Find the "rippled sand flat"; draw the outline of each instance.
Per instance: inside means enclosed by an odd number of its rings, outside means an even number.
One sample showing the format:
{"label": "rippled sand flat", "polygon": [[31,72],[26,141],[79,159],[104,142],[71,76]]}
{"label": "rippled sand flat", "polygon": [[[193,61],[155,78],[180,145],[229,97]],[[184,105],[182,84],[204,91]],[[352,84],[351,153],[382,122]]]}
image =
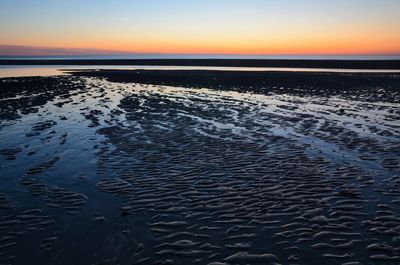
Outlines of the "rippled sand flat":
{"label": "rippled sand flat", "polygon": [[[400,264],[400,127],[399,78],[388,85],[375,81],[365,90],[341,90],[334,93],[305,86],[298,88],[287,86],[257,89],[242,84],[241,89],[172,86],[132,83],[92,76],[71,76],[0,79],[0,264],[320,264]],[[340,87],[348,84],[342,81]]]}

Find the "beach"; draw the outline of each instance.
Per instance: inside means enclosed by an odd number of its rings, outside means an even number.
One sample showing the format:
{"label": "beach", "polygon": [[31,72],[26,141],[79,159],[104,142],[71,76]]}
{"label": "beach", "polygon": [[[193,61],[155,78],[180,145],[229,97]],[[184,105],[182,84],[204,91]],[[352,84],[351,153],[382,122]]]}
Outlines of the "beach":
{"label": "beach", "polygon": [[[86,69],[68,70],[66,75],[0,78],[0,264],[303,264],[399,264],[400,260],[400,73],[356,73],[253,71]],[[375,69],[373,64],[353,61],[347,68]],[[308,64],[313,67],[346,67],[346,63],[326,61],[324,65]],[[229,66],[257,67],[257,61],[250,65],[243,60],[222,64]],[[397,63],[382,61],[380,69],[398,69]],[[291,63],[286,67],[302,67],[302,62]],[[258,66],[273,67],[278,63],[263,63]],[[223,66],[211,61],[202,66]],[[56,65],[66,63],[52,61]],[[185,65],[197,63],[188,61]]]}

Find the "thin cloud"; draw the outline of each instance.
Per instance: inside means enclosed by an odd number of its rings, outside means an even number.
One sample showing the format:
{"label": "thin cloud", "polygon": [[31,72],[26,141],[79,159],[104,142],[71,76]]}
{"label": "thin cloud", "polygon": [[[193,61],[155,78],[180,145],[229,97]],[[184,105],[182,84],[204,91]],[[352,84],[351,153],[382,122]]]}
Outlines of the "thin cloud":
{"label": "thin cloud", "polygon": [[31,46],[13,45],[0,45],[0,56],[68,56],[91,55],[109,55],[128,54],[132,54],[133,52],[120,51],[99,49],[93,49],[71,48],[45,47]]}

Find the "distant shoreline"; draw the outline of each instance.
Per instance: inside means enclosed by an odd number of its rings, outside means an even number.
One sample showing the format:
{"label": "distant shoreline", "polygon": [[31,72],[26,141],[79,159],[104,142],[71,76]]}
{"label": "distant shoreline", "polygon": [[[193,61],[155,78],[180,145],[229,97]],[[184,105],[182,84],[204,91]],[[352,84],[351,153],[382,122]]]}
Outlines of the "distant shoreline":
{"label": "distant shoreline", "polygon": [[161,66],[198,66],[221,67],[256,67],[295,68],[320,68],[343,69],[378,70],[400,70],[400,60],[320,60],[316,59],[310,60],[278,59],[17,59],[0,59],[0,65],[87,65],[97,65],[128,66],[132,65]]}

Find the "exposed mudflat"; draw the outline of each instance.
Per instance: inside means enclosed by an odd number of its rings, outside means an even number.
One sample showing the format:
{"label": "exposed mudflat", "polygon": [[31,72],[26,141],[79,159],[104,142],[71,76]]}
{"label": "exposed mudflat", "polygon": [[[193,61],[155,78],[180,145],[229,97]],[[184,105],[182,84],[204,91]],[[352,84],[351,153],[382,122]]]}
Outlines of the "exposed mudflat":
{"label": "exposed mudflat", "polygon": [[99,71],[68,76],[0,79],[0,264],[304,264],[400,264],[400,76],[392,74],[374,76],[325,74],[318,77],[284,74],[257,86],[252,78],[236,79],[208,76],[206,85],[192,76],[184,78],[175,73],[165,79],[146,76],[139,80],[131,80],[124,76]]}

